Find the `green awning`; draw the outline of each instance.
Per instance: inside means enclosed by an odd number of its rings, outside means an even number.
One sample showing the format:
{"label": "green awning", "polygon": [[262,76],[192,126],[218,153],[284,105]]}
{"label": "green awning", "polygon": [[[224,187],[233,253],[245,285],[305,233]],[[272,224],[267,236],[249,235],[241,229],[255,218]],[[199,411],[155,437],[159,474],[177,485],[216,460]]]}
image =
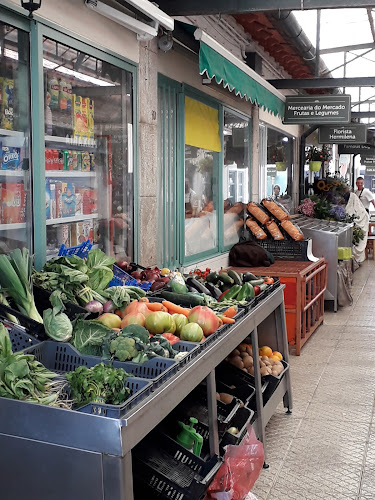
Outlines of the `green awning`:
{"label": "green awning", "polygon": [[[195,37],[200,40],[199,61],[199,71],[201,75],[205,74],[211,79],[215,78],[217,83],[221,84],[231,92],[232,92],[275,115],[284,116],[285,100],[284,96],[245,64],[199,29],[195,33]],[[220,48],[220,52],[211,46]],[[222,56],[223,52],[227,57]]]}

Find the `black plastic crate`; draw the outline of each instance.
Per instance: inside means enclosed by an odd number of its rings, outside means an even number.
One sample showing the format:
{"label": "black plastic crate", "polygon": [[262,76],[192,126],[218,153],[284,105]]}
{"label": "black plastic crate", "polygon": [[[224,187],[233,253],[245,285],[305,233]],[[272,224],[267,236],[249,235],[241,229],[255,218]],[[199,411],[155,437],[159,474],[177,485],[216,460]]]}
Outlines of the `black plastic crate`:
{"label": "black plastic crate", "polygon": [[[47,368],[52,371],[63,373],[73,371],[80,366],[85,366],[90,368],[103,361],[108,363],[108,360],[102,360],[98,357],[81,355],[70,344],[47,341],[35,345],[24,350],[25,354],[31,354]],[[115,418],[121,418],[133,407],[150,394],[153,388],[153,380],[132,376],[127,379],[126,386],[130,388],[131,394],[127,400],[121,405],[114,405],[95,403],[90,403],[77,409],[77,411]],[[117,362],[115,368],[122,368],[128,373],[132,374],[132,370],[135,363]],[[146,373],[147,367],[143,367],[144,373]],[[142,367],[141,363],[138,367]]]}
{"label": "black plastic crate", "polygon": [[[221,375],[217,375],[222,379],[225,378],[227,371],[228,373],[232,372],[236,377],[241,379],[250,386],[255,388],[255,377],[246,372],[238,368],[227,361],[223,361],[216,369],[216,373],[218,373]],[[261,380],[262,392],[264,392],[269,382],[267,378],[268,376],[261,376]]]}
{"label": "black plastic crate", "polygon": [[[33,290],[35,303],[40,314],[42,315],[44,310],[51,308],[50,297],[52,292],[39,287],[33,284]],[[88,317],[89,313],[85,308],[71,302],[64,302],[65,308],[65,312],[69,318],[73,321],[78,314],[87,314],[87,320],[98,316],[98,314],[93,314]]]}
{"label": "black plastic crate", "polygon": [[215,368],[216,387],[218,393],[224,392],[232,395],[246,404],[254,397],[255,393],[255,387],[246,380],[245,380],[233,370],[227,370],[225,365],[222,364]]}
{"label": "black plastic crate", "polygon": [[47,340],[48,338],[44,328],[44,325],[26,316],[14,308],[10,307],[0,304],[0,318],[5,318],[3,319],[8,320],[7,313],[15,316],[18,320],[20,325],[26,329],[28,333],[29,333],[36,338],[41,341]]}
{"label": "black plastic crate", "polygon": [[251,421],[254,415],[254,411],[246,407],[240,407],[237,412],[234,416],[230,423],[230,427],[235,427],[239,430],[237,434],[233,434],[227,431],[224,434],[220,442],[221,455],[225,453],[224,447],[228,445],[239,445],[244,438],[247,432],[247,426]]}
{"label": "black plastic crate", "polygon": [[195,455],[164,434],[157,432],[152,432],[132,450],[134,490],[135,500],[140,500],[156,498],[167,498],[173,500],[200,500],[204,498],[207,488],[221,464],[219,457],[215,456],[206,461]]}
{"label": "black plastic crate", "polygon": [[276,260],[288,260],[307,261],[309,260],[307,256],[308,240],[301,241],[287,240],[276,240],[267,239],[263,240],[256,240],[257,244],[258,244],[271,253]]}
{"label": "black plastic crate", "polygon": [[[25,329],[19,326],[15,325],[9,325],[9,336],[12,344],[12,351],[17,352],[40,343],[40,341],[31,335],[29,335]],[[5,320],[4,325],[8,326],[7,322]]]}

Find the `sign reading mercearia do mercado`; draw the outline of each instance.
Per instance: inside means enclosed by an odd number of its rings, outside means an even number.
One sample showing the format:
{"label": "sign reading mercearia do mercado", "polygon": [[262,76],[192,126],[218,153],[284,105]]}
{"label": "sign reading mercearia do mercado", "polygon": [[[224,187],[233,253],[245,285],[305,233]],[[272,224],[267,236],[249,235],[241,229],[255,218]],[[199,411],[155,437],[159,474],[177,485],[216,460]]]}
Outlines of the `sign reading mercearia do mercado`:
{"label": "sign reading mercearia do mercado", "polygon": [[285,109],[284,124],[324,124],[328,123],[335,124],[341,124],[350,123],[351,113],[351,95],[339,95],[337,96],[320,96],[316,97],[286,96]]}
{"label": "sign reading mercearia do mercado", "polygon": [[366,143],[367,137],[367,126],[359,124],[351,124],[343,126],[323,126],[319,127],[319,144],[326,144],[330,143],[335,144],[341,143],[354,144],[362,144]]}

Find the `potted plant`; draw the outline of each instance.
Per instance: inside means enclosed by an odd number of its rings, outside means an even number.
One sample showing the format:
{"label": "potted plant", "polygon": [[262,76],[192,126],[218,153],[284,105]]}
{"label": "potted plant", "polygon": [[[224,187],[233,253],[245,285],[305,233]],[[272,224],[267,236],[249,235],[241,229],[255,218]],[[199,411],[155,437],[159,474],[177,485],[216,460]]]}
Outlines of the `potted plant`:
{"label": "potted plant", "polygon": [[282,146],[275,146],[271,157],[274,162],[276,166],[276,170],[279,171],[285,171],[287,167],[286,162],[286,157],[284,149],[285,148],[281,145]]}
{"label": "potted plant", "polygon": [[306,152],[306,162],[309,163],[309,167],[311,171],[319,171],[321,167],[322,162],[329,161],[331,156],[328,150],[324,144],[323,147],[319,148],[315,146],[310,146]]}

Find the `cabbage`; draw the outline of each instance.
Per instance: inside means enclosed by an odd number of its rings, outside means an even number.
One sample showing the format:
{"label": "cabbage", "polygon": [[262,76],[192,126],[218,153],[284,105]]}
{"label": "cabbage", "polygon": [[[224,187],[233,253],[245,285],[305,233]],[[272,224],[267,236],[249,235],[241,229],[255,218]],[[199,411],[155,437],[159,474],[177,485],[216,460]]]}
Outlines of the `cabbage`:
{"label": "cabbage", "polygon": [[68,342],[72,336],[73,327],[68,316],[64,313],[65,307],[61,298],[61,290],[55,290],[50,297],[50,301],[53,308],[45,310],[43,313],[43,319],[45,330],[49,337],[56,341],[63,342]]}

